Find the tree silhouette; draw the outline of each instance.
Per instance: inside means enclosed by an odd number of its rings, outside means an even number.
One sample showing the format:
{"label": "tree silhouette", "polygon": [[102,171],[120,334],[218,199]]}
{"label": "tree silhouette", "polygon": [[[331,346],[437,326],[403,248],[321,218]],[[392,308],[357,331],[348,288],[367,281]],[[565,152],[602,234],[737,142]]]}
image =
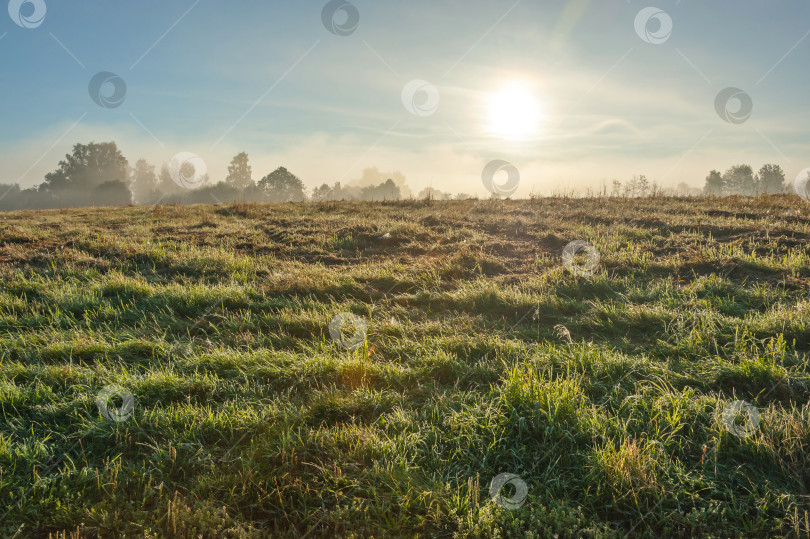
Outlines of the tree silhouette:
{"label": "tree silhouette", "polygon": [[140,204],[149,203],[153,203],[161,197],[158,191],[158,179],[153,165],[149,165],[144,159],[139,159],[133,168],[131,182],[133,195],[136,202]]}
{"label": "tree silhouette", "polygon": [[722,195],[724,192],[724,181],[720,172],[716,170],[712,170],[705,180],[705,185],[703,189],[705,195]]}
{"label": "tree silhouette", "polygon": [[759,180],[759,191],[765,193],[771,194],[784,192],[785,188],[785,175],[780,166],[772,164],[767,164],[762,166],[758,174]]}
{"label": "tree silhouette", "polygon": [[296,176],[283,167],[279,168],[267,175],[258,182],[258,187],[263,196],[269,201],[274,202],[300,202],[306,200],[305,187],[302,181]]}
{"label": "tree silhouette", "polygon": [[225,180],[227,184],[238,189],[244,189],[254,185],[252,177],[252,169],[249,163],[247,153],[242,152],[233,157],[228,168],[228,174]]}
{"label": "tree silhouette", "polygon": [[164,195],[173,195],[182,193],[185,190],[180,186],[172,179],[169,167],[167,163],[163,163],[158,178],[158,190]]}
{"label": "tree silhouette", "polygon": [[105,182],[94,188],[89,198],[86,202],[82,201],[81,205],[110,206],[116,206],[132,204],[132,194],[127,184],[116,180]]}
{"label": "tree silhouette", "polygon": [[311,197],[314,202],[321,202],[325,201],[330,200],[332,193],[332,188],[329,187],[328,184],[324,183],[320,187],[316,187],[313,191]]}
{"label": "tree silhouette", "polygon": [[66,155],[64,160],[60,161],[57,170],[45,176],[45,181],[39,188],[47,191],[53,191],[68,188],[81,189],[94,188],[106,182],[113,181],[128,182],[128,164],[114,142],[104,143],[94,143],[85,144],[76,144],[73,149],[73,153]]}
{"label": "tree silhouette", "polygon": [[757,189],[757,182],[752,169],[749,165],[742,164],[734,166],[727,170],[723,175],[724,193],[729,194],[734,194],[751,195],[756,193]]}
{"label": "tree silhouette", "polygon": [[375,186],[369,186],[362,189],[361,199],[364,200],[378,201],[383,200],[401,200],[401,192],[399,188],[393,180],[388,178],[385,182]]}
{"label": "tree silhouette", "polygon": [[131,203],[131,194],[128,187],[129,181],[128,163],[114,142],[85,144],[74,144],[73,152],[60,161],[57,170],[46,175],[44,183],[40,185],[39,191],[55,196],[62,206],[127,204]]}

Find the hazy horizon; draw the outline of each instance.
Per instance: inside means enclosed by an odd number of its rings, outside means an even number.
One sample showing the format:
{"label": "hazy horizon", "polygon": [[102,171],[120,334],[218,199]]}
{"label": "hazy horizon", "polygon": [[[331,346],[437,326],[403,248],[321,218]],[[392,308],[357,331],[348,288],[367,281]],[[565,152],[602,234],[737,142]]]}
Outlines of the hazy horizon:
{"label": "hazy horizon", "polygon": [[[4,124],[0,132],[0,153],[6,165],[0,183],[39,184],[76,143],[115,141],[132,165],[140,157],[158,166],[182,151],[202,157],[214,182],[225,178],[228,161],[241,150],[249,153],[255,180],[282,165],[298,175],[308,187],[356,180],[367,167],[403,174],[412,193],[428,188],[485,196],[480,171],[495,158],[513,163],[522,177],[514,197],[598,188],[603,182],[642,174],[668,188],[682,182],[700,188],[708,171],[746,162],[756,169],[767,162],[783,166],[789,183],[810,161],[803,157],[802,117],[793,111],[803,105],[803,65],[808,56],[808,5],[789,1],[778,6],[730,3],[659,2],[656,9],[632,1],[508,2],[496,5],[483,2],[379,4],[364,1],[296,4],[234,2],[221,6],[205,0],[117,6],[91,0],[77,5],[13,0],[0,28],[0,48],[4,48]],[[733,118],[740,102],[728,99],[725,121],[715,103],[725,88],[738,88],[751,98],[752,111]],[[124,82],[115,96],[109,75],[92,100],[93,78],[104,71]]]}

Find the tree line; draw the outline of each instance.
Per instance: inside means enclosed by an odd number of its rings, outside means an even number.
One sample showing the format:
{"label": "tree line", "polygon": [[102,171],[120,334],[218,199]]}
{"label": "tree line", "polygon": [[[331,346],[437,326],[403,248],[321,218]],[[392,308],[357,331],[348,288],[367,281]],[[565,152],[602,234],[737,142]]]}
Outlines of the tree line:
{"label": "tree line", "polygon": [[[322,184],[309,195],[302,180],[284,167],[278,167],[255,182],[247,153],[242,152],[233,157],[224,180],[213,184],[206,171],[195,170],[194,162],[164,163],[159,170],[144,159],[138,159],[132,167],[114,142],[93,143],[74,145],[72,153],[65,156],[55,171],[48,173],[41,184],[24,190],[15,184],[0,184],[0,210],[31,209],[68,207],[171,203],[184,204],[243,201],[248,202],[284,202],[356,200],[398,200],[412,197],[400,173],[380,182],[379,170],[371,169],[364,170],[363,185]],[[746,195],[786,193],[793,191],[780,166],[766,163],[755,175],[750,165],[735,165],[723,173],[713,169],[706,178],[702,193],[708,195]],[[662,188],[642,175],[623,182],[614,179],[610,191],[604,185],[599,196],[641,197],[663,195],[688,195],[701,194],[700,190],[682,183],[674,190]],[[415,198],[443,200],[473,198],[466,194],[452,195],[429,187],[422,190]]]}
{"label": "tree line", "polygon": [[159,170],[144,159],[138,159],[132,167],[114,142],[93,143],[75,144],[72,152],[60,161],[56,170],[47,174],[41,184],[24,190],[15,184],[0,184],[0,210],[57,208],[62,207],[107,206],[167,203],[187,204],[242,201],[251,202],[300,202],[311,198],[316,201],[339,200],[398,200],[403,198],[402,188],[390,178],[376,185],[356,186],[343,186],[338,181],[332,185],[324,184],[313,190],[311,197],[301,179],[284,167],[279,167],[255,181],[247,153],[242,152],[233,157],[224,180],[213,183],[207,173],[200,175],[192,162],[181,163],[173,170],[169,163],[164,163]]}
{"label": "tree line", "polygon": [[746,164],[742,164],[731,167],[722,174],[716,170],[712,170],[706,178],[703,193],[709,195],[729,195],[733,194],[744,195],[788,193],[793,192],[793,186],[786,182],[784,172],[779,165],[767,164],[762,166],[756,175],[751,166]]}
{"label": "tree line", "polygon": [[[754,173],[753,169],[750,165],[743,164],[733,166],[723,173],[713,169],[706,178],[703,190],[693,188],[684,183],[680,183],[675,189],[666,189],[647,179],[644,175],[636,176],[625,182],[613,180],[609,195],[616,197],[641,197],[665,195],[697,195],[701,194],[718,196],[727,195],[748,195],[794,193],[793,187],[790,183],[786,182],[785,173],[779,165],[771,164],[762,165],[758,173]],[[606,196],[609,192],[606,185],[602,190],[602,194]]]}

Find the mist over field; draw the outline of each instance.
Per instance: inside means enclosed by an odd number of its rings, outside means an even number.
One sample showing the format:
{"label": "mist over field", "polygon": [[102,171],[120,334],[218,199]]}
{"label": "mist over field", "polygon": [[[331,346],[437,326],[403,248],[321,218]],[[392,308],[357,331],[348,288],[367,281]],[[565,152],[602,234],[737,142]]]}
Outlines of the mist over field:
{"label": "mist over field", "polygon": [[663,1],[651,6],[626,0],[385,2],[354,0],[283,2],[10,0],[0,23],[0,161],[0,538],[180,537],[810,537],[810,161],[806,123],[810,6],[805,2]]}
{"label": "mist over field", "polygon": [[[612,193],[614,180],[625,184],[642,175],[668,193],[699,194],[712,170],[723,173],[738,165],[781,167],[790,191],[798,177],[807,177],[806,129],[799,113],[805,106],[806,5],[797,1],[777,4],[719,2],[707,6],[688,1],[651,8],[620,1],[515,2],[504,5],[476,2],[381,4],[300,4],[235,2],[223,7],[205,0],[168,4],[150,1],[127,7],[94,0],[70,4],[12,0],[1,32],[5,71],[0,153],[4,165],[0,183],[21,190],[43,185],[78,144],[115,142],[128,168],[87,180],[94,187],[107,180],[128,183],[134,202],[150,201],[138,191],[153,178],[135,170],[142,158],[164,184],[162,194],[177,187],[182,193],[228,181],[231,159],[245,151],[256,183],[282,166],[301,180],[308,198],[322,185],[361,185],[368,168],[380,171],[377,185],[390,178],[407,187],[399,196],[416,198],[424,189],[485,198],[493,193],[524,199],[534,195]],[[489,188],[481,178],[485,166],[498,159],[513,164],[521,179],[513,189],[494,189],[509,180],[503,171]],[[127,193],[119,192],[76,200],[76,204],[122,204]],[[54,201],[19,198],[17,204],[55,206]],[[199,202],[218,203],[206,194]]]}

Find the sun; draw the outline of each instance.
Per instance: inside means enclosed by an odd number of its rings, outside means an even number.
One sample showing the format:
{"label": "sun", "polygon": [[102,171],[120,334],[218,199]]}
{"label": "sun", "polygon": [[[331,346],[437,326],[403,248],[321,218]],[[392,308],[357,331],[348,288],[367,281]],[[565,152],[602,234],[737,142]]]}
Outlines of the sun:
{"label": "sun", "polygon": [[504,139],[518,141],[528,140],[538,134],[542,117],[540,103],[528,87],[516,83],[506,86],[496,93],[490,95],[488,102],[488,131],[493,135]]}

